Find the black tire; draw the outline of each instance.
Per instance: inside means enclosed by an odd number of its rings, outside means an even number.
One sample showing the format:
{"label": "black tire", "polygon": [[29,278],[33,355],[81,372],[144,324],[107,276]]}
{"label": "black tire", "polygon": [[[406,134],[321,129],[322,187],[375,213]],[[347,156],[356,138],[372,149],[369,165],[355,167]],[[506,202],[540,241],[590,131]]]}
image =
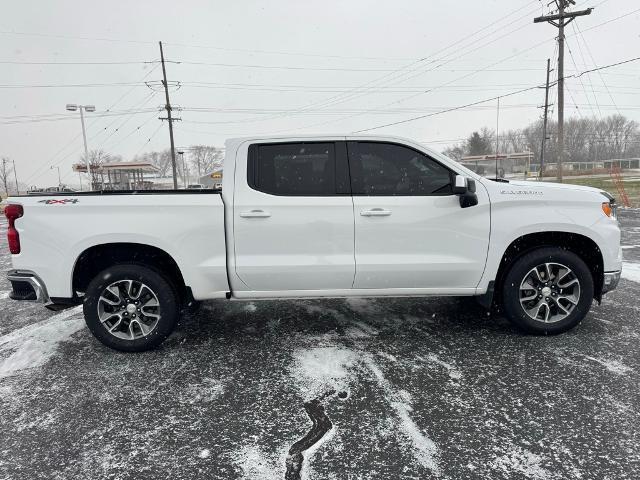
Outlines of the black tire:
{"label": "black tire", "polygon": [[[128,352],[139,352],[153,349],[162,343],[174,330],[180,315],[180,304],[179,297],[175,288],[163,275],[145,266],[134,264],[121,264],[106,269],[101,272],[92,280],[87,288],[83,304],[84,315],[87,326],[96,338],[105,345],[116,350]],[[148,307],[143,307],[143,316],[139,313],[140,309],[130,314],[128,319],[131,324],[131,317],[138,315],[138,323],[142,320],[149,323],[153,326],[144,325],[151,330],[137,338],[118,338],[118,332],[122,335],[139,333],[143,333],[142,328],[126,327],[126,319],[122,318],[124,323],[118,328],[124,331],[116,330],[115,334],[110,333],[107,325],[113,326],[118,320],[104,322],[100,320],[99,303],[103,303],[102,310],[106,308],[127,308],[123,307],[111,307],[99,298],[104,294],[112,301],[121,301],[120,305],[134,302],[133,298],[129,298],[120,285],[126,285],[128,280],[141,284],[147,288],[143,294],[139,293],[140,303],[150,295],[155,295],[156,299],[150,300],[159,305]],[[154,313],[159,314],[159,319],[147,317],[144,308],[152,308]],[[105,289],[115,284],[114,290],[119,291],[119,300],[117,296],[110,296]],[[118,318],[120,312],[116,312],[114,318]],[[103,318],[109,315],[102,312]]]}
{"label": "black tire", "polygon": [[[591,306],[594,293],[594,283],[590,270],[582,259],[572,252],[556,247],[544,247],[529,252],[517,259],[510,268],[505,277],[502,287],[502,294],[504,311],[507,317],[515,326],[524,331],[536,334],[557,334],[567,331],[579,324],[587,314]],[[554,292],[563,292],[558,288],[557,279],[552,278],[550,282],[538,284],[522,294],[525,297],[536,293],[537,297],[529,302],[521,303],[521,285],[536,266],[547,264],[565,265],[571,272],[572,278],[578,279],[579,297],[575,305],[571,306],[567,301],[563,302],[564,307],[570,306],[568,314],[558,309],[557,304],[552,297],[544,297],[541,292],[536,292],[537,288],[547,285],[554,290],[553,296],[559,298],[567,292],[561,295]],[[546,322],[541,318],[534,318],[525,312],[525,306],[533,305],[530,311],[535,311],[536,302],[544,302],[552,305],[549,314],[553,312],[560,313],[559,317],[566,316],[550,323]],[[540,317],[545,317],[546,307],[536,310],[541,312]],[[544,298],[550,298],[549,303]]]}

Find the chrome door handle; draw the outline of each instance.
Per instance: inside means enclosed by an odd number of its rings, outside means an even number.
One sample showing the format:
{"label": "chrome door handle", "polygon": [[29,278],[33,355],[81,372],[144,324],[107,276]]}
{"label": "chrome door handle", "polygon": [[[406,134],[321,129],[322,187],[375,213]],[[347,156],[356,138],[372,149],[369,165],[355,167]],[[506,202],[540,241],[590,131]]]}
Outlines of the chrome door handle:
{"label": "chrome door handle", "polygon": [[360,211],[360,215],[363,216],[389,216],[393,213],[389,210],[388,210],[381,208],[372,208],[374,209]]}
{"label": "chrome door handle", "polygon": [[266,218],[272,216],[269,212],[258,209],[242,212],[238,215],[243,218]]}

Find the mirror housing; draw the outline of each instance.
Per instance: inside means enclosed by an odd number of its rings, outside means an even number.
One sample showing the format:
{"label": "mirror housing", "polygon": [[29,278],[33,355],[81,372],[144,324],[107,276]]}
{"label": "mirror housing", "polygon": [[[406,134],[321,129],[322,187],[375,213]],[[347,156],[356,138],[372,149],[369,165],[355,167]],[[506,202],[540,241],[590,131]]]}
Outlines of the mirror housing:
{"label": "mirror housing", "polygon": [[461,175],[456,175],[454,180],[453,191],[455,195],[459,196],[461,208],[466,208],[477,205],[478,201],[476,193],[476,187],[475,180]]}

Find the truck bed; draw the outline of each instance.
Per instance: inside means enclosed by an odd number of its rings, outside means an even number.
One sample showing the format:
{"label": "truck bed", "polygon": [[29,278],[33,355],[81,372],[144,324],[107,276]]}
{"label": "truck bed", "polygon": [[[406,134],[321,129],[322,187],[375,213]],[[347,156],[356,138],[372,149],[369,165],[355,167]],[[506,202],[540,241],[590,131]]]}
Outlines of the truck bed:
{"label": "truck bed", "polygon": [[126,244],[146,245],[163,251],[175,260],[187,285],[191,287],[195,299],[223,297],[229,289],[226,272],[224,205],[219,190],[165,190],[157,191],[106,191],[44,194],[9,197],[8,202],[22,204],[24,215],[16,221],[22,246],[21,253],[13,257],[14,269],[35,270],[47,286],[49,296],[65,298],[73,296],[73,274],[76,261],[86,250],[100,245],[117,243],[126,248]]}

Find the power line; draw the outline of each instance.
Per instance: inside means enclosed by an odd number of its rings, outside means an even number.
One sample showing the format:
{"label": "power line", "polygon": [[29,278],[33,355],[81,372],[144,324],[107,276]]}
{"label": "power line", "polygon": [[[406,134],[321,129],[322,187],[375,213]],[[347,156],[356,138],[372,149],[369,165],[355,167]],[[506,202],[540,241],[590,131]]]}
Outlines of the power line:
{"label": "power line", "polygon": [[[97,149],[102,149],[107,141],[113,136],[119,132],[134,116],[130,115],[119,124],[108,136],[103,139]],[[155,96],[157,92],[151,92],[139,103],[137,105],[138,108],[142,107],[148,104]],[[153,112],[154,114],[159,110],[156,108],[148,108],[150,109],[145,109],[145,113]],[[108,127],[106,127],[92,138],[94,139],[102,133],[105,132]],[[111,125],[115,124],[117,120],[109,124]]]}
{"label": "power line", "polygon": [[[357,88],[352,92],[347,92],[332,96],[327,99],[318,102],[314,102],[301,107],[294,111],[280,116],[295,115],[310,108],[334,105],[338,103],[342,103],[357,97],[362,96],[367,94],[367,90],[371,89],[381,82],[387,83],[398,79],[405,75],[412,73],[414,70],[407,70],[415,65],[419,64],[444,52],[466,40],[472,38],[480,32],[500,22],[504,19],[524,9],[536,1],[528,3],[523,7],[517,9],[484,27],[443,48],[432,54],[408,65],[402,67],[393,72],[389,73],[365,83]],[[455,53],[466,47],[462,47],[449,54]]]}
{"label": "power line", "polygon": [[[477,105],[495,100],[500,97],[506,97],[511,96],[528,91],[540,88],[540,86],[533,86],[528,88],[523,89],[478,101],[467,104],[461,106],[448,108],[440,111],[403,120],[365,129],[358,130],[352,133],[361,133],[367,131],[383,128],[400,124],[406,123],[428,117],[457,110],[471,106]],[[600,67],[597,70],[601,70],[640,60],[640,57],[634,58]],[[577,75],[572,75],[563,78],[568,78],[572,77],[576,78],[588,72],[588,70]],[[558,81],[562,80],[558,77]]]}
{"label": "power line", "polygon": [[70,88],[93,87],[102,87],[125,86],[146,86],[143,82],[117,82],[113,83],[97,83],[75,84],[8,84],[0,85],[0,89],[7,89],[38,88]]}
{"label": "power line", "polygon": [[[594,66],[597,67],[597,63],[595,61],[594,57],[584,36],[581,31],[577,22],[576,21],[573,25],[574,32],[577,32],[579,34],[592,61]],[[602,83],[606,90],[611,100],[614,104],[616,103],[606,82],[602,74],[602,72],[598,71],[598,74]]]}
{"label": "power line", "polygon": [[[26,180],[27,184],[34,176],[41,176],[43,172],[38,173],[43,166],[52,163],[57,156],[80,137],[82,133],[79,133],[71,139],[72,140],[55,153],[52,157],[44,159],[36,168],[30,177]],[[104,112],[109,112],[133,91],[135,90],[135,85],[117,98]],[[150,68],[140,80],[142,83],[158,66],[157,64]],[[73,150],[64,157],[52,164],[58,165],[75,153]],[[91,122],[89,123],[88,128],[92,126],[99,121],[99,118],[93,118]],[[117,119],[109,123],[109,125],[114,124],[117,120]],[[93,135],[90,140],[94,139],[98,135]]]}
{"label": "power line", "polygon": [[60,65],[64,66],[81,65],[121,65],[144,64],[149,64],[156,63],[159,61],[115,61],[105,62],[87,61],[61,62],[39,61],[0,61],[0,64],[21,65]]}
{"label": "power line", "polygon": [[[50,122],[72,120],[78,120],[74,117],[69,115],[62,116],[62,113],[60,117],[24,119],[19,119],[0,122],[0,124],[4,125],[23,124],[33,123]],[[156,110],[148,109],[143,110],[133,111],[119,113],[114,112],[108,113],[99,113],[93,116],[97,118],[110,117],[115,117],[147,113]]]}
{"label": "power line", "polygon": [[151,141],[156,135],[160,130],[163,125],[160,123],[147,140],[137,151],[134,155],[133,158],[137,157],[141,152]]}
{"label": "power line", "polygon": [[[568,43],[565,39],[565,43],[569,52],[572,62],[577,71],[578,68],[572,51]],[[585,97],[589,103],[589,95],[586,88],[584,83],[581,77],[578,77],[578,80],[580,83],[584,92]],[[592,94],[593,92],[593,97],[597,107],[599,115],[602,116],[599,105],[598,104],[597,97],[593,88],[593,85],[590,81],[591,88]],[[590,103],[591,112],[595,117],[596,114],[593,108]]]}

